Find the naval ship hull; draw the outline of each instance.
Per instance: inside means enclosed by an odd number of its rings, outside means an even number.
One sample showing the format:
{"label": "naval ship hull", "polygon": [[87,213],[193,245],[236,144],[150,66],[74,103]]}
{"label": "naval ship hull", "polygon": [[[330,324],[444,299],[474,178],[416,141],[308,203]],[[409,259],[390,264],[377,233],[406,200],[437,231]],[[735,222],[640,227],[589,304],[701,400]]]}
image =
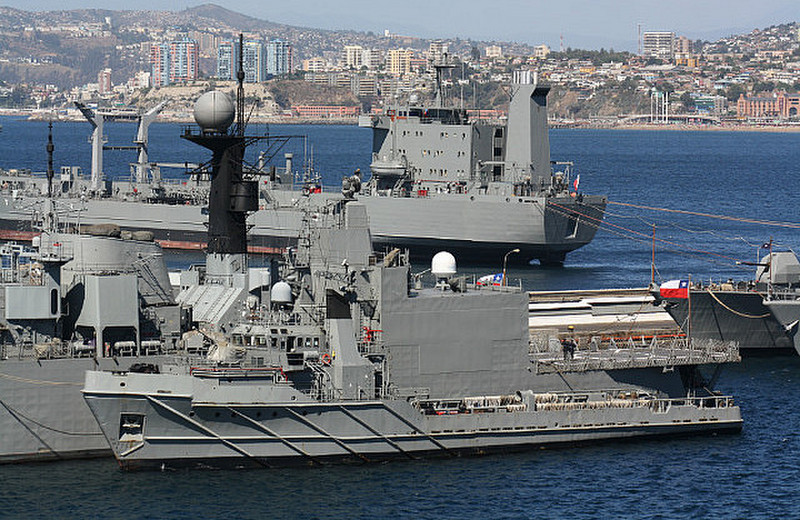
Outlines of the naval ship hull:
{"label": "naval ship hull", "polygon": [[0,363],[0,457],[0,463],[11,463],[105,457],[111,456],[112,452],[96,421],[82,397],[81,391],[87,370],[128,370],[132,363],[157,364],[163,362],[166,356],[141,356],[134,358],[81,358],[26,360],[3,359]]}
{"label": "naval ship hull", "polygon": [[[549,264],[562,263],[567,253],[587,244],[593,239],[605,212],[606,198],[601,196],[569,197],[519,197],[504,199],[489,195],[438,194],[427,197],[357,196],[367,208],[374,246],[380,249],[394,247],[411,248],[415,255],[426,255],[447,249],[461,260],[498,264],[509,250],[520,248],[520,255],[510,255],[510,262],[526,262],[534,258]],[[110,199],[81,199],[61,198],[61,205],[73,210],[83,209],[78,216],[69,218],[73,222],[83,224],[115,224],[124,230],[148,230],[166,248],[202,250],[207,239],[207,216],[201,206],[188,204],[172,205]],[[269,192],[269,201],[262,201],[262,208],[248,218],[250,226],[248,241],[252,252],[278,253],[295,244],[304,220],[300,205],[321,206],[338,195],[328,192],[307,196],[293,190],[274,190]],[[42,198],[13,196],[0,196],[0,238],[23,239],[32,237],[31,208]]]}
{"label": "naval ship hull", "polygon": [[800,331],[800,300],[794,299],[787,299],[781,300],[773,300],[765,301],[763,305],[767,306],[775,318],[781,325],[786,335],[792,339],[795,351],[800,355],[800,334],[797,333]]}
{"label": "naval ship hull", "polygon": [[769,354],[794,354],[795,350],[792,336],[764,303],[764,295],[750,291],[691,290],[690,299],[666,299],[666,309],[682,329],[693,338],[738,342],[741,353],[750,355]]}
{"label": "naval ship hull", "polygon": [[[346,461],[369,462],[401,458],[437,457],[526,449],[535,446],[549,446],[648,436],[740,431],[742,422],[739,409],[729,397],[715,396],[699,398],[680,397],[651,400],[591,400],[591,396],[623,384],[630,387],[633,381],[645,387],[653,381],[682,388],[677,370],[672,381],[665,381],[662,368],[619,371],[614,378],[601,371],[537,377],[527,405],[491,405],[465,412],[454,408],[425,413],[406,399],[318,402],[287,386],[263,385],[251,381],[242,386],[182,375],[87,373],[84,397],[113,448],[121,467],[128,469],[160,469],[178,467],[264,467]],[[569,391],[570,385],[581,388],[580,396],[590,396],[589,402],[534,403],[533,392],[540,391],[546,397]]]}

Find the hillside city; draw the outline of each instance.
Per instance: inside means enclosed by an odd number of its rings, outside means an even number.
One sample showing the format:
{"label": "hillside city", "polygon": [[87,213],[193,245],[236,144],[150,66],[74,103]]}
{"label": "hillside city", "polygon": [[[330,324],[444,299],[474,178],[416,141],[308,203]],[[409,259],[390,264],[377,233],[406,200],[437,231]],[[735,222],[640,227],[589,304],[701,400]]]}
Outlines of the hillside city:
{"label": "hillside city", "polygon": [[789,126],[800,123],[800,28],[796,21],[710,41],[691,40],[666,28],[640,28],[637,52],[585,50],[495,41],[431,40],[382,32],[332,31],[286,26],[252,18],[210,4],[178,12],[88,10],[33,12],[0,7],[0,107],[42,118],[73,117],[75,100],[103,107],[144,109],[166,98],[170,101],[162,116],[178,120],[188,120],[192,104],[199,94],[212,88],[233,89],[239,59],[238,34],[243,34],[242,66],[245,72],[246,94],[255,120],[282,121],[346,121],[399,100],[431,96],[436,65],[446,65],[444,85],[451,101],[471,110],[475,117],[502,118],[509,98],[506,88],[515,71],[528,70],[539,81],[553,86],[548,100],[554,123],[582,125],[768,125]]}

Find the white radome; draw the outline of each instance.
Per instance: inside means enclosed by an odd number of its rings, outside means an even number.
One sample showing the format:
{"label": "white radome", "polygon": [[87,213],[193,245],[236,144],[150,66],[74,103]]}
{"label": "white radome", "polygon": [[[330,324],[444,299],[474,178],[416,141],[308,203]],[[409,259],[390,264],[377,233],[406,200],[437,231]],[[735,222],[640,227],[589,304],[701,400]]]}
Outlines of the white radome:
{"label": "white radome", "polygon": [[431,271],[437,279],[447,278],[457,273],[455,257],[450,253],[446,251],[442,251],[433,256],[431,263]]}
{"label": "white radome", "polygon": [[233,101],[229,95],[223,92],[215,90],[204,94],[198,99],[194,106],[194,117],[197,124],[204,130],[212,130],[223,132],[233,123],[235,115],[235,107]]}
{"label": "white radome", "polygon": [[292,303],[292,293],[291,286],[287,283],[283,281],[279,281],[272,287],[271,292],[271,301],[274,303],[278,303],[285,304]]}

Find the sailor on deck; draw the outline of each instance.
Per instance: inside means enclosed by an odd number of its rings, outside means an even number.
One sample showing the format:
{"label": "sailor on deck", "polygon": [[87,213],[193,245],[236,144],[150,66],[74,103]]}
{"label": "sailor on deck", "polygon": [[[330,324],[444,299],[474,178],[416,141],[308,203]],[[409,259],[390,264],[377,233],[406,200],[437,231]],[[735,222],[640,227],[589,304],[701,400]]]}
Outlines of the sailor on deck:
{"label": "sailor on deck", "polygon": [[574,326],[568,325],[569,336],[561,340],[564,361],[573,359],[575,351],[577,346],[576,342],[573,336],[574,332]]}

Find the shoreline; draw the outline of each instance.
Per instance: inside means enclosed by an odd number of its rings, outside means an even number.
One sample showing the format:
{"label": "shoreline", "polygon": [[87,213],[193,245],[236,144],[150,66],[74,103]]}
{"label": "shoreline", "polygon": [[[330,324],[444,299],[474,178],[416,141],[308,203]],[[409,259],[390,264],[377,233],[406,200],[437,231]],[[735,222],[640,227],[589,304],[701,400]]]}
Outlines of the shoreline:
{"label": "shoreline", "polygon": [[658,131],[694,131],[701,132],[705,131],[712,132],[756,132],[789,133],[800,132],[800,125],[751,125],[747,124],[733,125],[702,125],[680,124],[656,124],[648,125],[644,124],[630,125],[618,125],[596,124],[587,123],[589,124],[565,126],[559,128],[590,129],[615,130]]}
{"label": "shoreline", "polygon": [[[551,122],[550,129],[626,130],[645,131],[751,132],[790,133],[800,132],[800,124],[782,125],[731,124],[727,123],[718,125],[681,123],[675,124],[634,124],[626,125],[602,123],[580,122],[563,123]],[[251,117],[250,123],[255,124],[319,125],[358,125],[358,117],[336,118],[308,118],[277,116]],[[45,113],[25,110],[0,109],[0,117],[12,117],[23,118],[30,121],[50,121]],[[194,120],[191,116],[162,114],[156,119],[155,123],[194,124]],[[77,117],[60,115],[52,121],[63,122],[80,122],[85,120],[81,117]]]}

